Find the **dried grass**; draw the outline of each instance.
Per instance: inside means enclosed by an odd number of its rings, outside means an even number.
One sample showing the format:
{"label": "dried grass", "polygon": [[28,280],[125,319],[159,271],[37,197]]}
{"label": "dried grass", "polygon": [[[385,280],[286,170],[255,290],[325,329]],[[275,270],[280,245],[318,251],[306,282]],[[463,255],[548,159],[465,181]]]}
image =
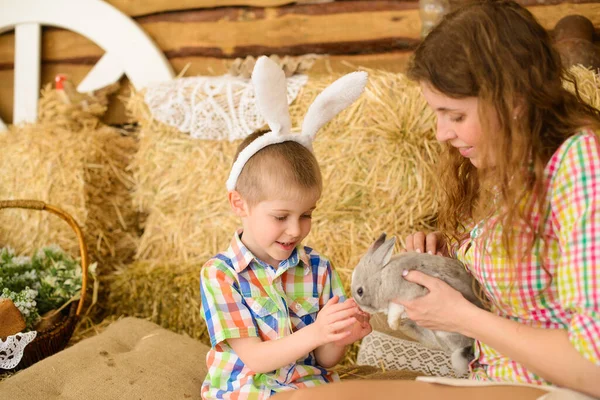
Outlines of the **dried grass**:
{"label": "dried grass", "polygon": [[[9,131],[0,134],[0,146],[3,150],[3,155],[0,159],[0,199],[30,199],[41,200],[60,207],[73,216],[82,228],[93,261],[100,261],[99,270],[100,274],[112,264],[131,260],[136,247],[139,234],[138,217],[131,201],[132,177],[127,168],[133,155],[137,150],[137,141],[116,129],[101,124],[98,118],[106,109],[104,96],[84,97],[85,105],[81,103],[65,104],[54,90],[48,87],[42,92],[38,123],[12,126]],[[75,255],[79,255],[76,235],[65,222],[48,213],[13,209],[0,211],[0,245],[14,247],[18,252],[31,253],[35,248],[54,243]]]}
{"label": "dried grass", "polygon": [[118,269],[110,278],[110,292],[108,302],[108,313],[112,315],[124,315],[147,319],[168,329],[200,340],[210,346],[210,341],[206,327],[200,315],[199,275],[201,264],[181,263],[176,264],[144,262],[140,261]]}

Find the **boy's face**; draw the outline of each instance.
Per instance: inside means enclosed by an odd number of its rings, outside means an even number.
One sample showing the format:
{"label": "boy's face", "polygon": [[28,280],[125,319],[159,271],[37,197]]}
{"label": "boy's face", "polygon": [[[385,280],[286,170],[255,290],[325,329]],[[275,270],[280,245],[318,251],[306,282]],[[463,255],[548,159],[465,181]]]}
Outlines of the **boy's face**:
{"label": "boy's face", "polygon": [[296,198],[265,200],[251,207],[246,207],[246,215],[242,219],[244,229],[242,241],[256,257],[277,268],[280,262],[290,257],[293,250],[308,234],[311,228],[311,217],[320,195],[315,190],[314,193],[300,193]]}

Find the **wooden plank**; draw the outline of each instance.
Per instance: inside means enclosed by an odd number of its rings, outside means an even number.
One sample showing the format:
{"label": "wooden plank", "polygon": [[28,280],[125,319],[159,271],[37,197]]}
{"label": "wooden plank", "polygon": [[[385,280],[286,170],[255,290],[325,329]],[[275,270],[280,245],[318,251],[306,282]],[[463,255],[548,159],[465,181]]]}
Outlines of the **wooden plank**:
{"label": "wooden plank", "polygon": [[34,122],[37,118],[38,99],[40,87],[41,49],[41,28],[39,24],[33,23],[20,24],[15,27],[18,34],[16,37],[15,46],[17,48],[15,60],[15,70],[13,107],[13,121],[20,122]]}
{"label": "wooden plank", "polygon": [[[420,39],[420,20],[417,9],[407,9],[410,3],[374,0],[333,3],[318,5],[295,5],[250,12],[246,9],[236,8],[183,12],[139,18],[138,21],[170,59],[180,57],[212,57],[231,58],[273,53],[280,54],[296,55],[314,52],[321,54],[347,54],[378,53],[413,49]],[[88,40],[72,32],[56,29],[46,29],[43,36],[42,53],[44,62],[94,64],[103,53],[100,48]],[[528,7],[547,29],[552,29],[558,20],[566,15],[575,13],[587,16],[596,27],[600,27],[600,3],[564,4]],[[15,39],[10,34],[0,35],[0,69],[11,69],[14,56],[14,48],[8,44]]]}
{"label": "wooden plank", "polygon": [[267,7],[274,7],[296,3],[296,0],[174,0],[146,0],[142,1],[136,0],[105,0],[110,4],[130,16],[139,16],[171,11],[191,10],[195,9],[221,7],[236,6]]}
{"label": "wooden plank", "polygon": [[[135,0],[105,0],[127,15],[136,17],[167,12],[203,9],[209,8],[239,6],[246,7],[275,7],[299,3],[318,3],[324,1],[334,1],[332,0],[226,0],[147,0],[143,1]],[[519,3],[525,5],[551,5],[563,3],[566,0],[518,0]],[[463,4],[471,0],[449,0],[452,7],[458,4]],[[567,0],[572,3],[580,3],[593,2],[596,0]],[[419,0],[401,0],[404,2],[411,2],[415,3]],[[358,0],[336,0],[336,2],[346,1],[346,2]]]}
{"label": "wooden plank", "polygon": [[[417,9],[407,10],[404,2],[375,1],[351,3],[357,5],[359,11],[348,12],[347,6],[326,7],[327,14],[308,15],[309,6],[293,6],[299,13],[293,13],[285,7],[278,9],[261,9],[261,15],[248,13],[243,9],[221,9],[178,13],[142,18],[138,21],[169,58],[191,56],[225,57],[232,58],[254,54],[275,53],[295,55],[312,52],[341,54],[352,53],[386,52],[396,49],[409,49],[415,46],[420,28],[420,22]],[[94,63],[103,52],[99,47],[74,33],[55,29],[49,29],[44,32],[43,51],[43,61],[62,62]],[[12,49],[4,45],[0,36],[0,68],[6,68],[13,58]],[[390,7],[389,11],[381,11],[385,7]]]}

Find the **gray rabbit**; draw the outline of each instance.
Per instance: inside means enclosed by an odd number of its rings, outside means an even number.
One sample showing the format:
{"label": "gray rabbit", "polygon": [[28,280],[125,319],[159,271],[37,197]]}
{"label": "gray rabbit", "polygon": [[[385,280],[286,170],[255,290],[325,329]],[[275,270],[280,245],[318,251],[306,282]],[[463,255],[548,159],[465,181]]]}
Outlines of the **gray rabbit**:
{"label": "gray rabbit", "polygon": [[458,333],[432,330],[420,327],[406,317],[403,306],[393,302],[392,299],[409,300],[425,295],[429,292],[425,287],[405,280],[402,276],[402,270],[417,270],[442,280],[460,292],[465,298],[478,306],[482,306],[472,288],[473,280],[459,260],[422,253],[409,252],[392,256],[395,238],[387,240],[384,232],[371,246],[355,268],[352,275],[351,290],[353,298],[362,309],[371,313],[382,312],[386,313],[389,326],[399,331],[428,347],[451,353],[452,366],[460,376],[468,371],[468,364],[473,357],[473,344],[474,340]]}

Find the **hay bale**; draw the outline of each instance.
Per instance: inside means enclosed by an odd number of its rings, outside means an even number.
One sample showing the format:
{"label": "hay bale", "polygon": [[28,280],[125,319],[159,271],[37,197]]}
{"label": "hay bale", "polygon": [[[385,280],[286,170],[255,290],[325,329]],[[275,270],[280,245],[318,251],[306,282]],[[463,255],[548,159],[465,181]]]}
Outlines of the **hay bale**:
{"label": "hay bale", "polygon": [[[126,170],[137,147],[136,139],[123,135],[119,130],[104,125],[98,120],[106,109],[106,96],[82,96],[77,103],[65,104],[54,89],[47,87],[42,91],[38,123],[12,126],[7,132],[0,134],[0,146],[4,152],[0,160],[0,199],[36,199],[61,207],[75,218],[83,230],[92,260],[99,261],[99,273],[110,268],[113,263],[126,262],[131,259],[137,245],[138,227],[138,214],[134,210],[130,195],[132,184],[131,173]],[[54,242],[73,255],[79,255],[76,235],[65,222],[49,213],[12,209],[0,211],[0,245],[13,247],[20,253],[30,253],[37,248]]]}
{"label": "hay bale", "polygon": [[[433,115],[427,108],[418,88],[402,75],[372,71],[367,94],[320,131],[315,142],[315,151],[323,170],[325,189],[314,217],[314,228],[306,242],[329,256],[340,266],[352,267],[364,249],[382,231],[404,234],[416,229],[428,228],[436,208],[430,164],[437,150],[433,134]],[[224,186],[238,142],[199,141],[153,120],[139,103],[132,106],[137,109],[142,128],[140,132],[140,149],[133,164],[136,186],[134,200],[137,207],[148,214],[137,255],[138,260],[201,263],[228,245],[231,235],[239,223],[229,210]],[[294,125],[299,126],[308,107],[314,99],[334,78],[310,80],[290,109]]]}
{"label": "hay bale", "polygon": [[210,346],[210,339],[205,325],[200,315],[199,273],[201,265],[186,263],[180,264],[164,263],[136,262],[130,265],[120,267],[109,277],[110,285],[110,292],[107,304],[109,315],[124,315],[145,318],[175,332],[186,334]]}

